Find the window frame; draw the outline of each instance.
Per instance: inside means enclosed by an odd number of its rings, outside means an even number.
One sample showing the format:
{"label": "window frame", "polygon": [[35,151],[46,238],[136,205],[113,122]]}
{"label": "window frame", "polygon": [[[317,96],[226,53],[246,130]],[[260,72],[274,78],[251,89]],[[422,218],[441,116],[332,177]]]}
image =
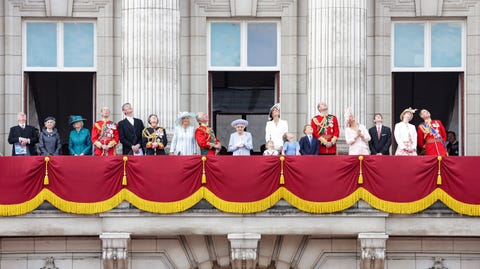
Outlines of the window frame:
{"label": "window frame", "polygon": [[[225,20],[216,19],[207,21],[207,65],[208,71],[280,71],[281,61],[281,36],[280,21],[271,19],[267,20]],[[240,23],[240,66],[212,66],[211,61],[211,23]],[[248,57],[247,53],[248,49],[248,23],[276,23],[277,53],[276,57],[277,61],[276,66],[248,66]]]}
{"label": "window frame", "polygon": [[[22,22],[22,61],[23,71],[28,72],[43,71],[82,72],[97,72],[97,24],[96,20],[87,19],[65,20],[49,20],[33,19],[29,19]],[[27,66],[27,23],[56,23],[57,37],[56,43],[57,45],[57,67],[35,67]],[[64,54],[64,23],[93,23],[93,67],[65,67],[64,65],[65,61]]]}
{"label": "window frame", "polygon": [[[392,21],[391,26],[391,72],[425,72],[429,71],[436,72],[464,72],[466,63],[466,24],[465,20],[418,20],[410,21],[399,20],[395,21]],[[432,25],[437,23],[456,23],[461,25],[461,63],[460,67],[432,67],[431,57],[432,49],[432,44],[431,40],[432,34]],[[417,24],[421,22],[424,26],[424,67],[395,67],[395,25],[400,24]]]}

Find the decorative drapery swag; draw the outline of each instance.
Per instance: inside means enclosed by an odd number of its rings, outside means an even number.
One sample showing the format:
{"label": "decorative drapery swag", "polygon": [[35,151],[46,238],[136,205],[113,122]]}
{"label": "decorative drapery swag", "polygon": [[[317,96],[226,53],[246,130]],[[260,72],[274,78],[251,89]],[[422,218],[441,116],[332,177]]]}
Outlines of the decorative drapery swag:
{"label": "decorative drapery swag", "polygon": [[480,181],[475,167],[480,163],[480,157],[449,157],[419,156],[414,157],[400,156],[251,156],[247,157],[215,156],[210,157],[192,156],[127,156],[89,157],[54,156],[50,157],[0,157],[0,216],[20,215],[33,211],[46,200],[61,211],[80,214],[93,214],[113,209],[123,201],[127,201],[139,209],[154,213],[173,213],[185,211],[203,199],[221,211],[235,213],[254,213],[269,209],[282,198],[300,210],[311,213],[330,213],[347,209],[361,199],[377,209],[391,213],[411,214],[423,210],[439,200],[458,213],[480,217]]}

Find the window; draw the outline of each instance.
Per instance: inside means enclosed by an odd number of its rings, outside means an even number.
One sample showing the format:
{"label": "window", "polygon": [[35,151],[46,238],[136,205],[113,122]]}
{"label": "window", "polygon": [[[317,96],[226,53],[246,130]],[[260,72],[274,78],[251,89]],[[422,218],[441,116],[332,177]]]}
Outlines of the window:
{"label": "window", "polygon": [[457,21],[421,21],[417,22],[397,22],[393,23],[393,33],[392,38],[393,54],[392,71],[463,71],[464,67],[464,54],[465,48],[464,23]]}
{"label": "window", "polygon": [[33,21],[28,21],[24,23],[24,67],[25,71],[95,71],[96,64],[95,57],[96,46],[95,33],[95,23],[86,21],[69,22]]}
{"label": "window", "polygon": [[209,50],[209,70],[262,70],[269,71],[279,70],[279,27],[277,22],[265,21],[257,21],[253,22],[245,21],[235,21],[223,22],[212,21],[209,25],[209,36],[208,40]]}

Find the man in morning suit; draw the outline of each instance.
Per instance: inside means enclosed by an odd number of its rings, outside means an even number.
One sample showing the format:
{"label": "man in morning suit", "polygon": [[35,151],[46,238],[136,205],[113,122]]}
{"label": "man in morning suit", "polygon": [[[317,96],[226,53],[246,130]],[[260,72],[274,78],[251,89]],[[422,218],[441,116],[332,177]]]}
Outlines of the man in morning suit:
{"label": "man in morning suit", "polygon": [[133,109],[130,103],[126,103],[122,105],[122,110],[126,118],[118,122],[118,129],[120,142],[122,143],[122,151],[123,155],[143,155],[144,150],[142,148],[142,132],[145,127],[143,121],[137,118],[133,118]]}
{"label": "man in morning suit", "polygon": [[390,155],[389,149],[391,145],[391,130],[389,127],[383,126],[382,121],[383,123],[383,116],[379,113],[374,114],[374,121],[375,125],[369,129],[369,133],[372,139],[369,142],[369,147],[372,155]]}
{"label": "man in morning suit", "polygon": [[8,140],[9,144],[12,144],[12,156],[18,156],[37,155],[35,145],[39,140],[38,135],[38,131],[32,126],[26,124],[26,114],[22,112],[18,112],[17,117],[18,125],[11,127],[9,133]]}

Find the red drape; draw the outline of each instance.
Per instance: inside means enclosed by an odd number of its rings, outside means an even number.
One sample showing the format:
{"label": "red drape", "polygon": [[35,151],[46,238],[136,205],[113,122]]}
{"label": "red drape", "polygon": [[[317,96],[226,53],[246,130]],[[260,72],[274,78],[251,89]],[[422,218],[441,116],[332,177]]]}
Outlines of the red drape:
{"label": "red drape", "polygon": [[142,210],[158,213],[170,213],[185,211],[202,199],[206,199],[215,207],[226,212],[243,213],[259,212],[272,206],[282,198],[301,210],[313,213],[333,212],[347,208],[360,199],[383,211],[394,213],[415,213],[440,200],[457,213],[480,216],[480,184],[475,168],[480,162],[480,157],[445,157],[439,161],[436,156],[366,156],[362,159],[357,156],[288,156],[283,160],[275,156],[208,156],[204,162],[201,156],[131,156],[86,157],[52,156],[47,163],[44,157],[0,157],[0,215],[17,215],[30,212],[46,199],[62,211],[77,213],[95,213],[107,211],[125,199]]}

